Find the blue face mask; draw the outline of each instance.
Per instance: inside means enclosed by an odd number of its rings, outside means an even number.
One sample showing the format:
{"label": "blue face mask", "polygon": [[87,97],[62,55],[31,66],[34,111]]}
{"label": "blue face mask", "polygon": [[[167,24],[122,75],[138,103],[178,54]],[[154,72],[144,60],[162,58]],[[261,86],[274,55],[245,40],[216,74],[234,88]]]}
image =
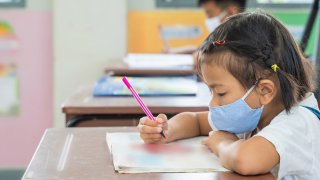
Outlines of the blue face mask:
{"label": "blue face mask", "polygon": [[257,126],[261,116],[263,110],[263,106],[259,108],[255,109],[252,109],[245,101],[246,97],[252,92],[255,87],[256,86],[252,86],[242,98],[230,104],[221,106],[215,106],[209,107],[211,120],[214,126],[219,130],[221,130],[236,134],[239,134],[254,130]]}

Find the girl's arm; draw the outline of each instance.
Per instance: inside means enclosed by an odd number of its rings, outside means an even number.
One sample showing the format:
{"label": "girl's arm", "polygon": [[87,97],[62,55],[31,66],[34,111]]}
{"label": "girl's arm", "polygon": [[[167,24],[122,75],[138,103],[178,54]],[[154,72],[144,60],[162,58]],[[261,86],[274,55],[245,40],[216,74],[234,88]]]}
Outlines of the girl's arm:
{"label": "girl's arm", "polygon": [[179,139],[183,139],[197,136],[202,135],[208,135],[208,133],[212,130],[208,122],[208,112],[185,112],[177,115],[171,118],[168,122],[168,132],[169,142],[174,141]]}
{"label": "girl's arm", "polygon": [[213,132],[210,132],[210,135],[208,139],[205,143],[219,158],[220,162],[223,166],[240,174],[245,175],[253,175],[267,173],[276,165],[279,163],[280,159],[279,155],[276,150],[273,144],[264,138],[258,136],[251,138],[247,140],[238,140],[236,136],[230,133],[222,131],[217,131]]}

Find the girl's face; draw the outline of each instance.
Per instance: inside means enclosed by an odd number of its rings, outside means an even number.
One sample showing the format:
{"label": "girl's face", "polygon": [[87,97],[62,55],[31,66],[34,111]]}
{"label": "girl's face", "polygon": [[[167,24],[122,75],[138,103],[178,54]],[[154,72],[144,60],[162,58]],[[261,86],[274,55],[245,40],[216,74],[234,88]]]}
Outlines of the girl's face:
{"label": "girl's face", "polygon": [[[229,104],[243,97],[248,90],[230,73],[227,70],[220,66],[208,64],[202,64],[202,72],[204,80],[211,92],[211,97],[210,106],[220,106]],[[261,107],[261,103],[259,101],[259,96],[254,89],[245,100],[250,107],[254,109]]]}

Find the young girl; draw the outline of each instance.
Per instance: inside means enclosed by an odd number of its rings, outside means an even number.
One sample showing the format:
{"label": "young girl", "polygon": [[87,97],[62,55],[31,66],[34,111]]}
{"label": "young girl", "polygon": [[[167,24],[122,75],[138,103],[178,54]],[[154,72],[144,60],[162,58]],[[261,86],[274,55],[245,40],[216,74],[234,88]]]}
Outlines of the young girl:
{"label": "young girl", "polygon": [[[204,81],[210,89],[212,94],[208,112],[187,112],[176,115],[168,121],[165,115],[160,114],[155,123],[146,117],[142,118],[138,127],[141,137],[145,143],[166,143],[177,140],[202,135],[210,135],[203,143],[209,147],[213,153],[218,156],[222,165],[227,168],[243,175],[253,175],[271,172],[279,179],[320,179],[320,122],[316,115],[309,108],[317,108],[317,101],[311,91],[313,90],[311,65],[305,60],[287,29],[278,21],[271,16],[263,13],[244,13],[229,18],[226,22],[219,26],[206,40],[200,52],[198,66]],[[165,130],[166,138],[164,138],[158,133]]]}

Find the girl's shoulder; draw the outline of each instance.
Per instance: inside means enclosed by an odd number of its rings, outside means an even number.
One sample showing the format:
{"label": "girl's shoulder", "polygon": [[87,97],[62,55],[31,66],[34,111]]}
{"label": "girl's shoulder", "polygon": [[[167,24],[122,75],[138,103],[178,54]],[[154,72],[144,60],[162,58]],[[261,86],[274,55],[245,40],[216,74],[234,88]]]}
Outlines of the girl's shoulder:
{"label": "girl's shoulder", "polygon": [[254,136],[259,136],[263,137],[268,140],[281,150],[285,145],[290,141],[294,141],[298,145],[302,145],[306,142],[310,142],[312,144],[314,140],[319,141],[320,133],[320,121],[316,115],[306,108],[302,106],[294,106],[288,114],[285,110],[275,117],[268,126],[265,127]]}
{"label": "girl's shoulder", "polygon": [[314,109],[319,110],[318,105],[317,99],[315,97],[314,93],[309,92],[306,96],[301,102],[295,106],[291,108],[290,112],[283,111],[279,114],[271,121],[270,125],[279,125],[283,124],[286,126],[295,125],[300,127],[307,124],[319,124],[318,120],[319,121],[317,116],[311,111],[307,108],[305,107],[309,107]]}
{"label": "girl's shoulder", "polygon": [[277,115],[266,128],[269,126],[283,126],[288,128],[292,127],[293,128],[295,127],[301,130],[301,129],[306,128],[310,126],[316,125],[320,127],[320,121],[318,117],[310,110],[307,108],[303,106],[298,105],[298,106],[291,107],[293,108],[288,112],[284,111]]}
{"label": "girl's shoulder", "polygon": [[319,159],[320,155],[320,138],[320,121],[315,114],[306,108],[302,106],[294,106],[289,113],[284,111],[279,114],[272,120],[270,124],[257,133],[255,136],[259,136],[264,138],[273,144],[276,150],[280,157],[280,161],[279,172],[278,177],[283,177],[291,174],[296,175],[303,177],[310,174],[314,177],[317,171],[314,167],[318,167],[320,163]]}
{"label": "girl's shoulder", "polygon": [[301,106],[306,106],[319,110],[318,103],[318,102],[314,94],[315,93],[310,93],[312,92],[308,93],[307,93],[306,97],[300,102],[299,103],[298,105]]}

